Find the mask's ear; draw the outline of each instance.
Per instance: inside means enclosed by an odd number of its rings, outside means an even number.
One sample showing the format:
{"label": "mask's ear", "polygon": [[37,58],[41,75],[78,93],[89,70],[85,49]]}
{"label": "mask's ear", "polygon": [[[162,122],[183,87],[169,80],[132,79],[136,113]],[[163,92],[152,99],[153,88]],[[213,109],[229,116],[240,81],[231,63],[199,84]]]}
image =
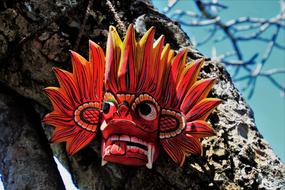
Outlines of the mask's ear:
{"label": "mask's ear", "polygon": [[201,146],[199,141],[200,140],[195,138],[190,135],[187,135],[186,132],[185,128],[186,126],[186,122],[185,117],[181,114],[175,111],[167,110],[164,109],[160,118],[160,132],[159,139],[160,137],[160,142],[162,146],[166,152],[175,162],[181,166],[183,165],[185,158],[185,156],[189,155],[190,153],[197,154],[201,155]]}
{"label": "mask's ear", "polygon": [[[211,98],[206,98],[216,79],[209,79],[196,81],[201,67],[204,61],[201,59],[186,65],[185,67],[179,69],[174,58],[170,70],[172,74],[169,77],[165,94],[164,108],[162,110],[160,118],[160,134],[159,136],[161,145],[170,157],[178,164],[182,166],[187,155],[192,154],[201,154],[202,150],[200,142],[200,138],[214,135],[214,131],[210,124],[205,121],[214,108],[221,102],[219,99]],[[177,72],[181,73],[178,78]],[[170,88],[172,84],[175,87]]]}
{"label": "mask's ear", "polygon": [[73,73],[56,68],[54,70],[59,83],[61,87],[49,87],[44,89],[44,90],[51,102],[53,107],[53,111],[45,116],[42,121],[45,123],[54,126],[55,129],[51,138],[50,142],[66,142],[66,146],[67,152],[71,155],[75,153],[88,144],[95,136],[100,125],[101,111],[103,92],[103,85],[104,67],[105,59],[103,51],[98,45],[91,41],[90,40],[89,47],[89,61],[88,61],[75,52],[71,52],[72,59]]}
{"label": "mask's ear", "polygon": [[159,136],[161,145],[166,152],[178,165],[182,166],[184,162],[186,156],[191,154],[202,155],[202,148],[200,142],[200,138],[205,137],[211,136],[215,134],[214,129],[210,125],[210,124],[203,120],[196,120],[191,122],[187,122],[184,116],[180,113],[173,111],[163,109],[162,114],[160,118],[160,134]]}

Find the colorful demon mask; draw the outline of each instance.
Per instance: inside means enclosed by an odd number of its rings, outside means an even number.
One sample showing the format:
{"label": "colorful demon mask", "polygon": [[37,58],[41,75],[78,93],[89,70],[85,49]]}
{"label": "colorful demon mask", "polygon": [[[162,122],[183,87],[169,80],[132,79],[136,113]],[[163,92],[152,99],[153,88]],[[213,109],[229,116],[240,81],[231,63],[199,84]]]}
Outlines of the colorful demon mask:
{"label": "colorful demon mask", "polygon": [[102,143],[101,148],[103,165],[108,162],[138,166],[145,165],[150,169],[162,148],[177,164],[182,165],[186,156],[190,154],[201,154],[200,138],[213,135],[214,131],[209,123],[205,121],[214,108],[220,103],[220,99],[206,98],[215,81],[214,79],[205,79],[197,81],[197,76],[204,61],[200,59],[186,64],[187,50],[181,51],[176,54],[170,48],[169,44],[164,45],[164,36],[159,37],[154,43],[154,28],[149,29],[141,39],[136,42],[134,28],[130,24],[123,43],[114,27],[110,27],[106,51],[106,59],[101,48],[90,40],[90,53],[88,61],[75,52],[71,52],[73,69],[73,73],[56,68],[54,70],[61,87],[49,87],[44,90],[53,105],[53,111],[45,116],[43,121],[55,127],[52,137],[50,142],[66,142],[66,150],[71,156],[85,146],[100,132],[102,133]]}

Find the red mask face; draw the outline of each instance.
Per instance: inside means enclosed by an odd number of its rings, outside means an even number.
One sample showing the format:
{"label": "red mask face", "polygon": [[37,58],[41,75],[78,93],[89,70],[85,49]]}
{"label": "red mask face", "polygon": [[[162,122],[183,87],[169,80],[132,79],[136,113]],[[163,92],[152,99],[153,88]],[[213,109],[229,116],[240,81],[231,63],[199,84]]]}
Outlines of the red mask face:
{"label": "red mask face", "polygon": [[160,151],[165,151],[177,164],[182,165],[186,156],[193,154],[201,154],[200,138],[213,135],[214,131],[206,120],[214,108],[220,103],[220,99],[206,98],[216,79],[208,79],[196,81],[203,62],[202,58],[186,64],[187,50],[182,51],[174,55],[174,51],[170,49],[168,44],[163,47],[165,37],[161,36],[154,44],[154,27],[147,31],[140,41],[136,42],[134,28],[130,25],[123,43],[114,27],[110,27],[105,59],[103,51],[98,45],[90,41],[90,55],[88,61],[76,53],[72,52],[73,73],[58,69],[54,69],[58,80],[60,84],[60,88],[50,87],[45,89],[54,109],[51,113],[47,114],[43,120],[46,124],[54,125],[55,129],[51,141],[56,142],[66,142],[67,152],[71,155],[75,153],[92,141],[98,132],[102,132],[102,165],[110,162],[127,165],[152,167],[153,162],[157,159]]}
{"label": "red mask face", "polygon": [[153,99],[153,98],[146,94],[142,94],[138,96],[127,94],[117,94],[117,96],[106,92],[102,109],[103,111],[103,121],[100,128],[103,136],[102,143],[102,156],[103,162],[106,161],[128,165],[146,165],[149,169],[159,154],[157,136],[158,138],[159,110],[158,104]]}

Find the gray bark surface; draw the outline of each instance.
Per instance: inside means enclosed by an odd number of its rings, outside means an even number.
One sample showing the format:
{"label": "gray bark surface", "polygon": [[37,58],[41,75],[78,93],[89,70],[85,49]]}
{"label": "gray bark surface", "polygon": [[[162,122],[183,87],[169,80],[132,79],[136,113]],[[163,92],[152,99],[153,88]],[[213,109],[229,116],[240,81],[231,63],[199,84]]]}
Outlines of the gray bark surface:
{"label": "gray bark surface", "polygon": [[5,188],[8,190],[37,189],[64,189],[64,186],[57,168],[56,164],[53,159],[53,155],[41,126],[41,123],[38,115],[25,100],[12,93],[6,93],[10,91],[7,89],[4,95],[1,88],[0,95],[0,169]]}
{"label": "gray bark surface", "polygon": [[[44,114],[50,111],[51,107],[47,99],[43,94],[41,89],[48,86],[58,86],[51,68],[55,66],[71,71],[71,67],[68,49],[72,49],[88,58],[88,38],[105,48],[109,25],[117,26],[119,32],[123,37],[123,27],[131,23],[135,24],[138,36],[142,35],[151,25],[156,27],[156,38],[162,34],[166,37],[166,41],[176,50],[186,47],[190,49],[188,56],[189,60],[204,57],[201,53],[194,48],[186,34],[181,30],[180,26],[153,8],[149,1],[138,0],[110,1],[109,6],[106,1],[76,0],[71,1],[59,0],[52,1],[46,0],[13,1],[5,0],[0,3],[0,86],[4,94],[6,88],[17,93],[23,98],[29,99],[30,108],[34,116],[28,115],[32,122],[15,117],[11,117],[14,121],[13,128],[22,127],[16,123],[22,123],[22,125],[38,127],[37,123]],[[88,146],[71,157],[67,157],[63,144],[51,145],[53,152],[70,172],[76,185],[81,189],[201,189],[279,189],[285,186],[285,166],[275,154],[259,132],[255,124],[252,111],[233,84],[228,73],[220,63],[216,63],[205,57],[206,63],[202,69],[200,78],[217,77],[218,81],[211,92],[210,96],[220,98],[223,102],[209,118],[217,133],[215,137],[207,138],[202,141],[204,148],[202,157],[191,156],[187,158],[183,167],[178,167],[163,151],[155,163],[153,169],[130,167],[112,164],[101,167],[100,144],[100,135]],[[8,190],[12,182],[5,178],[5,168],[18,166],[1,164],[0,171],[4,177],[4,185]],[[44,159],[37,163],[30,163],[25,166],[27,169],[48,163],[52,165],[50,161]],[[24,108],[15,106],[11,111],[23,115],[27,114]],[[28,147],[28,141],[35,141],[29,137],[25,140],[20,134],[19,141],[23,142],[23,147]],[[38,174],[44,176],[52,172],[54,177],[59,178],[53,171],[44,169]],[[1,128],[0,140],[14,135],[12,131],[7,131],[4,137]],[[52,127],[44,126],[45,134],[49,137]],[[21,175],[15,175],[14,183],[21,184]],[[46,154],[47,148],[37,149],[40,154]],[[6,156],[0,147],[0,157]],[[4,120],[0,120],[0,127],[5,125]],[[12,156],[7,160],[11,162],[16,158]],[[26,177],[31,180],[31,176],[27,172]],[[15,151],[20,147],[12,146]],[[0,114],[4,114],[6,110],[1,110]],[[110,9],[110,2],[114,9]],[[46,139],[43,143],[47,145]]]}

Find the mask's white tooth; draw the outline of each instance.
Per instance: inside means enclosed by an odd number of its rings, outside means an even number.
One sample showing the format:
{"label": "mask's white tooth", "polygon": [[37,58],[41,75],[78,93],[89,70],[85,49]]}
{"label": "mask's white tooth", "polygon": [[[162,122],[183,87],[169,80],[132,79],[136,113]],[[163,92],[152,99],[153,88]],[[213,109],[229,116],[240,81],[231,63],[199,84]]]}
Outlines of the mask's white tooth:
{"label": "mask's white tooth", "polygon": [[109,162],[107,161],[106,161],[102,158],[101,162],[101,166],[103,166],[107,164]]}

